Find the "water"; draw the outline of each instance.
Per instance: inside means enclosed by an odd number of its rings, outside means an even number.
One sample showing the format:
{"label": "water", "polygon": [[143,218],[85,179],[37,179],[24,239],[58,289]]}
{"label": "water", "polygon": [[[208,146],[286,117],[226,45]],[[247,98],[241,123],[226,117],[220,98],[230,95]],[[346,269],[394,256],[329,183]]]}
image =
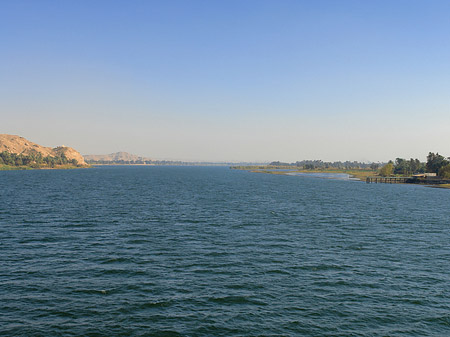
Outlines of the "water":
{"label": "water", "polygon": [[355,180],[359,181],[359,179],[355,178],[348,174],[342,173],[327,173],[319,172],[321,173],[313,172],[309,173],[297,172],[290,172],[286,174],[288,175],[299,176],[316,177],[314,178],[330,179],[351,180]]}
{"label": "water", "polygon": [[192,167],[103,167],[83,170],[45,170],[0,172],[0,335],[16,336],[324,336],[450,336],[450,208],[450,191],[410,185],[368,184],[351,181],[251,173],[224,168]]}

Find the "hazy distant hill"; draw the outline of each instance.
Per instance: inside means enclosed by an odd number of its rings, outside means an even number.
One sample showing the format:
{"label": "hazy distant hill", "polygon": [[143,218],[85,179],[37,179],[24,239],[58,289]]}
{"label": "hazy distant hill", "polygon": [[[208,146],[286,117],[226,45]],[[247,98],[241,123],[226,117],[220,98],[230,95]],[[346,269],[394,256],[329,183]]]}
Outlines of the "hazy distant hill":
{"label": "hazy distant hill", "polygon": [[45,147],[30,141],[22,137],[16,135],[0,134],[0,152],[6,151],[6,152],[25,155],[30,155],[34,153],[41,153],[43,157],[49,156],[52,157],[58,157],[64,154],[68,160],[76,159],[79,165],[87,165],[83,157],[79,152],[72,148],[64,146],[60,146],[55,148]]}
{"label": "hazy distant hill", "polygon": [[159,165],[167,165],[190,166],[219,166],[240,165],[244,165],[255,164],[253,163],[242,163],[220,162],[194,162],[180,161],[160,160],[156,160],[146,157],[142,157],[125,152],[117,152],[112,154],[102,155],[84,155],[85,160],[89,164],[136,164]]}
{"label": "hazy distant hill", "polygon": [[114,153],[105,155],[84,155],[84,158],[88,161],[93,162],[91,161],[100,162],[122,162],[120,161],[127,162],[149,161],[153,161],[149,158],[146,158],[125,152],[118,152]]}

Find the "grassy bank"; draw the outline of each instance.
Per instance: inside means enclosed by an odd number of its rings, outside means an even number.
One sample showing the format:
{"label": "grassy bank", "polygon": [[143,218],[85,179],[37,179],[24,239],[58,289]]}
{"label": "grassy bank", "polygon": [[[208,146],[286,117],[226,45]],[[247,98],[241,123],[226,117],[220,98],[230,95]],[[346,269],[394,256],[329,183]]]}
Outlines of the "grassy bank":
{"label": "grassy bank", "polygon": [[4,165],[0,165],[0,171],[13,170],[30,170],[33,168],[26,166],[16,166]]}
{"label": "grassy bank", "polygon": [[429,186],[435,188],[439,188],[450,189],[450,184],[438,184],[440,185]]}

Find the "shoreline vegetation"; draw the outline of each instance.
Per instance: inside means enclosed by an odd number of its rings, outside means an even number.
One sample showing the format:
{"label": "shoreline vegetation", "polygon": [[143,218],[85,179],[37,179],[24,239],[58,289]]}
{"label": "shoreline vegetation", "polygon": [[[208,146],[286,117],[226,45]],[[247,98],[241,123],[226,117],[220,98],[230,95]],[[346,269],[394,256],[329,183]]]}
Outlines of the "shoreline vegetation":
{"label": "shoreline vegetation", "polygon": [[69,160],[64,153],[57,156],[52,156],[48,155],[44,157],[41,153],[37,152],[28,155],[6,152],[8,151],[0,152],[0,171],[11,170],[21,170],[44,169],[70,169],[85,168],[92,167],[89,165],[80,165],[76,159]]}
{"label": "shoreline vegetation", "polygon": [[4,171],[25,170],[44,170],[65,169],[72,169],[89,168],[93,166],[87,165],[83,166],[65,165],[56,165],[53,167],[42,166],[36,167],[26,166],[24,165],[20,166],[0,165],[0,171]]}
{"label": "shoreline vegetation", "polygon": [[430,152],[427,157],[427,162],[422,162],[418,159],[412,159],[408,160],[401,158],[396,158],[395,162],[391,161],[385,164],[375,163],[370,164],[354,162],[324,162],[320,160],[308,161],[304,161],[293,163],[289,163],[273,162],[268,165],[250,166],[232,166],[231,169],[245,170],[254,173],[259,173],[285,175],[289,175],[293,173],[327,173],[348,174],[351,178],[366,182],[369,178],[380,177],[386,178],[405,177],[411,178],[405,184],[419,184],[437,188],[443,188],[450,189],[450,158],[446,158],[439,154]]}

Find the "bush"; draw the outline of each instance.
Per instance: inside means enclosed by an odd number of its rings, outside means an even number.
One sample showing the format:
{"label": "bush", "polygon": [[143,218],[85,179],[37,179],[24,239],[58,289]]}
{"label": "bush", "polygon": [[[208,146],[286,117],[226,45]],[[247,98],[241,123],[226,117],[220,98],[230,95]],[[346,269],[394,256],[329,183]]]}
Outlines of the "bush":
{"label": "bush", "polygon": [[391,163],[389,163],[385,165],[380,169],[379,175],[384,177],[391,176],[394,169],[394,165]]}

